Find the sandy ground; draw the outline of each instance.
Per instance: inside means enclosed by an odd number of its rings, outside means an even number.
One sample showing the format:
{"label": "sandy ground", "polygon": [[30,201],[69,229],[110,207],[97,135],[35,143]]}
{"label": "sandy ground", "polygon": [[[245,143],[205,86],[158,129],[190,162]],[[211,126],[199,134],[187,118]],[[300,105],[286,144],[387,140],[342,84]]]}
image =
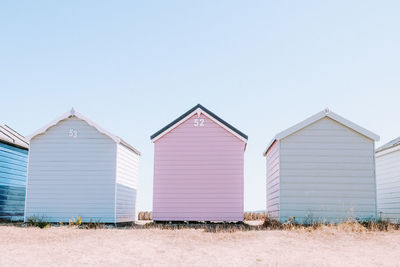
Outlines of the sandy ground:
{"label": "sandy ground", "polygon": [[188,229],[180,230],[138,229],[110,229],[88,230],[65,227],[56,227],[48,229],[30,228],[24,228],[12,226],[0,226],[0,246],[1,250],[0,261],[0,266],[60,266],[83,265],[110,266],[259,266],[400,266],[400,232],[373,232],[365,233],[322,231],[254,231],[227,233],[211,233],[200,230]]}

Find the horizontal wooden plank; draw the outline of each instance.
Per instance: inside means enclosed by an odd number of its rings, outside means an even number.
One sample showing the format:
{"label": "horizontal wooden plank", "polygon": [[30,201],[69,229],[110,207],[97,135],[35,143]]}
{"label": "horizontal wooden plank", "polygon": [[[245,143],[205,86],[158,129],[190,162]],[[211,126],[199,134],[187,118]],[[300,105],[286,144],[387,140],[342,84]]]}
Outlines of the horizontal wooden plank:
{"label": "horizontal wooden plank", "polygon": [[1,167],[0,165],[0,173],[5,174],[9,174],[21,176],[25,177],[26,175],[27,170],[25,169],[21,169],[19,170],[15,169],[11,169],[7,167]]}
{"label": "horizontal wooden plank", "polygon": [[341,150],[323,149],[313,150],[304,148],[290,149],[284,149],[284,148],[280,150],[281,154],[281,155],[300,156],[319,156],[317,157],[331,156],[342,157],[340,156],[347,157],[365,157],[369,156],[372,157],[374,156],[373,151],[361,150],[349,149],[351,150]]}
{"label": "horizontal wooden plank", "polygon": [[33,201],[41,199],[62,199],[67,202],[68,198],[77,198],[76,202],[85,201],[89,199],[94,199],[97,197],[96,201],[100,202],[103,201],[114,201],[114,194],[111,195],[111,193],[114,193],[114,187],[108,187],[99,188],[95,190],[97,188],[91,188],[89,187],[85,188],[81,188],[75,187],[73,192],[67,188],[64,191],[60,188],[54,189],[50,191],[45,188],[39,188],[41,189],[34,188],[34,191],[30,189],[30,183],[28,186],[28,193],[29,201]]}
{"label": "horizontal wooden plank", "polygon": [[340,170],[342,169],[337,170],[331,169],[333,170],[322,170],[324,169],[319,170],[305,169],[304,170],[290,169],[281,168],[281,172],[280,173],[281,177],[350,177],[348,178],[355,177],[363,177],[367,178],[370,177],[374,177],[374,171],[372,170]]}
{"label": "horizontal wooden plank", "polygon": [[305,191],[312,190],[324,192],[358,192],[356,191],[365,192],[375,192],[375,185],[372,183],[367,183],[361,184],[359,183],[347,184],[344,187],[342,183],[318,183],[317,181],[314,183],[303,183],[300,181],[297,183],[281,183],[281,190],[296,191]]}
{"label": "horizontal wooden plank", "polygon": [[301,175],[297,176],[293,174],[290,176],[286,175],[281,177],[281,183],[294,184],[304,183],[305,184],[314,184],[318,183],[335,184],[343,184],[344,186],[348,184],[370,184],[374,182],[374,176],[357,176],[325,175],[307,175],[309,176]]}
{"label": "horizontal wooden plank", "polygon": [[6,162],[8,163],[26,167],[27,165],[27,158],[26,156],[18,158],[14,156],[10,157],[9,155],[2,155],[0,151],[0,162]]}
{"label": "horizontal wooden plank", "polygon": [[[212,207],[212,209],[215,209],[226,208],[228,205],[230,208],[234,208],[237,212],[237,208],[241,208],[243,206],[243,202],[238,202],[233,203],[229,202],[192,202],[188,203],[176,202],[156,202],[155,204],[158,208],[181,209],[179,210],[185,209],[189,210],[193,209],[192,211],[200,209],[206,209],[210,208],[210,212]],[[167,210],[162,210],[165,211]]]}
{"label": "horizontal wooden plank", "polygon": [[[165,157],[157,156],[154,161],[154,164],[157,165],[181,164],[182,166],[182,162],[184,162],[188,164],[196,164],[197,162],[201,162],[205,164],[209,163],[210,164],[219,165],[218,160],[221,160],[221,156],[211,156],[211,155],[204,159],[199,159],[194,155],[191,156],[187,155],[174,155],[170,157]],[[243,164],[244,160],[242,156],[242,158],[238,157],[233,157],[229,155],[223,157],[223,160],[227,162],[231,162],[233,164]]]}
{"label": "horizontal wooden plank", "polygon": [[114,207],[113,203],[106,203],[88,202],[78,203],[81,205],[77,206],[75,202],[67,203],[54,203],[56,202],[46,203],[33,202],[29,204],[29,212],[35,212],[60,213],[67,212],[85,211],[84,215],[94,214],[97,211],[109,212],[110,213],[114,211]]}
{"label": "horizontal wooden plank", "polygon": [[316,207],[321,207],[321,208],[333,206],[339,209],[344,208],[348,209],[352,208],[356,208],[362,206],[368,206],[375,210],[375,200],[367,197],[361,198],[348,197],[344,197],[341,199],[317,197],[310,198],[302,197],[304,198],[298,197],[287,197],[281,195],[280,200],[280,205],[282,210],[290,209],[295,207],[300,210],[305,210],[312,209]]}
{"label": "horizontal wooden plank", "polygon": [[172,189],[187,190],[195,189],[202,190],[217,190],[221,189],[228,190],[240,188],[240,186],[237,186],[243,184],[243,182],[228,183],[224,182],[214,183],[211,184],[206,181],[201,181],[197,182],[195,181],[191,184],[177,183],[171,184],[167,182],[163,183],[164,184],[158,183],[155,189],[160,190],[168,190]]}
{"label": "horizontal wooden plank", "polygon": [[221,194],[223,195],[228,194],[233,195],[235,194],[242,195],[243,190],[239,187],[233,188],[206,188],[208,189],[202,188],[162,188],[158,187],[154,189],[154,193],[158,195],[159,195],[159,197],[166,195],[174,195],[178,196],[184,194],[192,194],[201,195],[206,197],[211,194]]}

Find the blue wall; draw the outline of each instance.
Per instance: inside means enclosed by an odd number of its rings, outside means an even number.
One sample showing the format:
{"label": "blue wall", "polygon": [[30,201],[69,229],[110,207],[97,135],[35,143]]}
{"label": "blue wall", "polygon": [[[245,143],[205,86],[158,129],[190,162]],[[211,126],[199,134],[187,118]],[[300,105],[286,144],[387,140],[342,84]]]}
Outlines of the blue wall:
{"label": "blue wall", "polygon": [[27,169],[28,151],[24,149],[18,148],[2,143],[0,143],[0,220],[23,220],[24,213],[25,193]]}

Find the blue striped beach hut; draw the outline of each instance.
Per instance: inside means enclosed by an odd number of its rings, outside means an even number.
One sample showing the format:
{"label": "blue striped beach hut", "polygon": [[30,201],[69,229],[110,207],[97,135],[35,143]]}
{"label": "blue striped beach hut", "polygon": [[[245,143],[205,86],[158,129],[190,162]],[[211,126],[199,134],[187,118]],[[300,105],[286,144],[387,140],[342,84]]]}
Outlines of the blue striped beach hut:
{"label": "blue striped beach hut", "polygon": [[26,183],[27,170],[28,152],[29,146],[24,137],[6,125],[0,125],[0,220],[13,221],[23,220],[24,214]]}

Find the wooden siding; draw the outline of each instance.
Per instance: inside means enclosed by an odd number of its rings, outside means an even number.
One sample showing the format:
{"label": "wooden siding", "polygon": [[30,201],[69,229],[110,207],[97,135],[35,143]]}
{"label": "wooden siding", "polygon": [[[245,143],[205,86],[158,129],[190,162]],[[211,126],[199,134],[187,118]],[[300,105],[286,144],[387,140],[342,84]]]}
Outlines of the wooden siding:
{"label": "wooden siding", "polygon": [[369,139],[329,118],[324,118],[281,140],[280,147],[280,220],[285,221],[294,216],[300,222],[315,220],[331,222],[341,221],[351,217],[366,219],[376,217],[376,195],[374,149],[374,141]]}
{"label": "wooden siding", "polygon": [[385,219],[389,219],[394,222],[400,222],[400,150],[388,153],[377,153],[376,158],[377,180],[377,193],[378,215]]}
{"label": "wooden siding", "polygon": [[197,115],[192,116],[176,128],[155,142],[154,177],[153,212],[153,219],[157,221],[242,221],[244,215],[243,204],[244,164],[244,149],[245,143],[202,114],[200,119],[204,119],[204,127],[194,127],[194,120],[197,119]]}
{"label": "wooden siding", "polygon": [[[31,141],[31,147],[29,155],[29,162],[27,188],[26,210],[25,219],[34,216],[53,222],[65,221],[82,216],[83,221],[106,222],[115,222],[115,190],[116,168],[116,143],[111,139],[98,131],[93,127],[88,125],[85,121],[73,117],[62,121],[49,129],[45,133],[35,137]],[[76,139],[69,136],[70,129],[78,130]]]}
{"label": "wooden siding", "polygon": [[0,220],[13,220],[11,221],[23,220],[24,213],[25,193],[28,151],[27,150],[8,145],[9,144],[0,143]]}
{"label": "wooden siding", "polygon": [[280,167],[279,150],[279,141],[275,141],[275,143],[271,146],[266,155],[266,159],[267,165],[266,169],[267,171],[267,213],[269,217],[275,219],[279,219],[279,207],[280,181],[280,170],[279,165]]}
{"label": "wooden siding", "polygon": [[116,221],[121,222],[136,221],[136,203],[138,180],[138,170],[139,156],[135,153],[123,145],[119,144],[117,147],[117,165],[116,188]]}

